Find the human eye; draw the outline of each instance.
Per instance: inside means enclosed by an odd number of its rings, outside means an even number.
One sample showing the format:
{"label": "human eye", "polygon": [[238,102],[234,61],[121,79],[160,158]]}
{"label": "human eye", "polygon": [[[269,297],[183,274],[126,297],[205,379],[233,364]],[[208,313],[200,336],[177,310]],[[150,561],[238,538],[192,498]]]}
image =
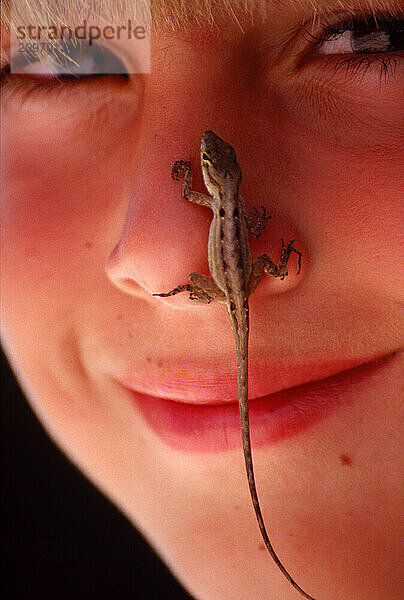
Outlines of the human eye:
{"label": "human eye", "polygon": [[402,16],[377,14],[351,15],[333,21],[329,20],[321,24],[319,32],[309,32],[309,37],[314,46],[314,55],[321,59],[331,61],[336,71],[342,67],[347,75],[365,75],[369,70],[378,69],[379,78],[386,80],[390,76],[394,76],[399,62],[403,57],[404,33],[404,20]]}
{"label": "human eye", "polygon": [[61,92],[72,86],[84,86],[99,77],[114,76],[128,80],[128,72],[122,60],[110,49],[97,43],[89,44],[72,39],[64,41],[55,47],[50,44],[42,45],[38,43],[27,44],[22,52],[11,58],[12,70],[9,64],[2,73],[2,91],[9,92],[13,95],[21,93],[48,93],[54,90]]}
{"label": "human eye", "polygon": [[120,59],[109,49],[96,43],[90,45],[72,40],[67,40],[59,46],[54,46],[49,50],[50,44],[46,45],[48,54],[44,56],[38,43],[32,43],[26,51],[13,60],[13,72],[20,74],[36,74],[42,77],[70,78],[79,78],[109,74],[127,75],[125,67]]}
{"label": "human eye", "polygon": [[332,11],[309,15],[303,26],[295,37],[293,49],[289,54],[292,67],[285,71],[286,75],[277,85],[277,92],[296,127],[306,130],[310,126],[310,132],[322,136],[330,146],[347,149],[353,153],[355,149],[372,148],[379,153],[397,149],[401,138],[403,55],[403,11],[388,5],[387,0],[374,5],[374,12],[369,12],[365,9],[353,8],[352,12]]}

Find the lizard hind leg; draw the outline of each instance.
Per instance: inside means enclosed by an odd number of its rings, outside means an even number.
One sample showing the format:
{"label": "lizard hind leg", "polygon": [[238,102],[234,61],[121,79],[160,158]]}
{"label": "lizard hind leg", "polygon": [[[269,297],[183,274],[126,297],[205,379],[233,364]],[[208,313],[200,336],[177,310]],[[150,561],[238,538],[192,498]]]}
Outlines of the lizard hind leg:
{"label": "lizard hind leg", "polygon": [[184,284],[178,286],[170,291],[166,293],[157,293],[152,295],[154,296],[163,297],[167,297],[172,296],[185,291],[191,291],[191,287],[190,284]]}
{"label": "lizard hind leg", "polygon": [[301,269],[301,259],[302,253],[296,249],[293,245],[294,240],[292,240],[285,246],[283,238],[281,239],[282,247],[282,254],[277,264],[272,261],[266,254],[259,255],[253,265],[248,286],[247,295],[248,297],[254,292],[265,273],[282,280],[288,275],[287,265],[291,252],[298,254],[298,267],[297,276]]}
{"label": "lizard hind leg", "polygon": [[204,304],[209,304],[214,300],[225,301],[225,294],[222,292],[211,278],[199,273],[194,272],[189,275],[190,283],[177,286],[177,287],[166,293],[153,294],[153,296],[165,297],[169,297],[185,291],[190,291],[189,298]]}
{"label": "lizard hind leg", "polygon": [[189,275],[191,286],[190,299],[199,301],[199,302],[207,304],[215,300],[223,302],[226,298],[224,293],[216,284],[213,279],[205,275],[194,272]]}

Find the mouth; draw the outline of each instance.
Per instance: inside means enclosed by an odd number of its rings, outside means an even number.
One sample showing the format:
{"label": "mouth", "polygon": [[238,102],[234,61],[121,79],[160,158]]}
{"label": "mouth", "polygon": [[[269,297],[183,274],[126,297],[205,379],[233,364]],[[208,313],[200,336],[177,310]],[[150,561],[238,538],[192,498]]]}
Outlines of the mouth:
{"label": "mouth", "polygon": [[[167,386],[167,394],[162,398],[162,387],[159,386],[158,395],[144,393],[146,388],[149,392],[154,385],[137,385],[135,391],[133,381],[122,385],[152,431],[167,445],[176,450],[191,453],[218,453],[241,448],[240,421],[238,403],[234,398],[221,399],[216,396],[223,390],[215,385],[215,393],[205,391],[210,388],[205,385],[200,386],[201,394],[196,391],[196,385],[182,387],[176,398],[172,386]],[[285,439],[299,434],[330,414],[339,406],[353,404],[358,396],[362,395],[373,379],[383,372],[394,359],[397,352],[388,355],[338,372],[333,375],[277,391],[249,400],[250,430],[252,447],[258,448],[278,443]],[[253,378],[251,373],[249,379]]]}

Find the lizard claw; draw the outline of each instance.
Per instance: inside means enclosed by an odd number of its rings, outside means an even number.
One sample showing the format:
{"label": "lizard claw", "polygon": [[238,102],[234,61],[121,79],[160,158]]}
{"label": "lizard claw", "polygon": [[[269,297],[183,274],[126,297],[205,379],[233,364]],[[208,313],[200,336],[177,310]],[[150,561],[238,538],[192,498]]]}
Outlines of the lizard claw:
{"label": "lizard claw", "polygon": [[262,218],[266,221],[264,222],[268,222],[272,217],[271,215],[267,215],[265,206],[263,206],[261,207],[262,213]]}
{"label": "lizard claw", "polygon": [[[298,251],[293,245],[295,239],[293,239],[285,246],[283,237],[281,240],[283,252],[286,256],[286,261],[289,257],[289,256],[292,252],[298,255],[298,267],[297,276],[300,272],[301,268],[301,264],[302,252]],[[286,276],[288,272],[286,272],[284,276]],[[280,278],[283,279],[283,277]]]}
{"label": "lizard claw", "polygon": [[265,223],[271,219],[271,215],[267,215],[266,211],[266,207],[262,205],[259,210],[255,207],[253,207],[254,215],[257,220],[262,221]]}
{"label": "lizard claw", "polygon": [[289,242],[287,246],[285,246],[283,237],[281,239],[282,249],[284,249],[288,251],[292,249],[293,241],[294,243],[295,239],[293,239]]}
{"label": "lizard claw", "polygon": [[171,175],[173,179],[178,180],[179,180],[179,174],[183,175],[190,164],[190,161],[178,160],[174,163],[174,164],[172,168]]}

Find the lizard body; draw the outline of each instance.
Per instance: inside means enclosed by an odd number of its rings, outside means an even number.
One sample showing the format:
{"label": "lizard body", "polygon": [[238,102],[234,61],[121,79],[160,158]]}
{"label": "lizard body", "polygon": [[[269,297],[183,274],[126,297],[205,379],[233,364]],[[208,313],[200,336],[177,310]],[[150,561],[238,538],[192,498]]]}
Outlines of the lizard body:
{"label": "lizard body", "polygon": [[282,255],[276,265],[266,254],[261,254],[253,264],[249,240],[249,231],[256,237],[260,236],[268,219],[264,207],[251,215],[246,212],[239,190],[241,179],[241,169],[237,162],[234,149],[212,131],[205,131],[201,143],[201,164],[203,177],[209,196],[192,190],[192,169],[189,161],[178,161],[173,165],[172,177],[177,180],[183,174],[182,196],[189,201],[209,207],[213,212],[208,241],[208,261],[211,278],[198,273],[190,273],[190,283],[179,286],[167,293],[153,294],[157,296],[168,297],[184,291],[190,292],[190,298],[206,304],[216,300],[226,305],[234,336],[236,348],[238,396],[244,457],[251,498],[261,533],[268,551],[283,574],[299,593],[309,600],[315,599],[300,588],[280,561],[271,544],[266,530],[257,495],[253,467],[250,438],[248,399],[248,358],[249,312],[248,298],[254,291],[265,273],[283,279],[287,274],[287,263],[291,252],[298,253],[300,270],[301,253],[293,247],[294,239],[285,246],[282,239]]}

